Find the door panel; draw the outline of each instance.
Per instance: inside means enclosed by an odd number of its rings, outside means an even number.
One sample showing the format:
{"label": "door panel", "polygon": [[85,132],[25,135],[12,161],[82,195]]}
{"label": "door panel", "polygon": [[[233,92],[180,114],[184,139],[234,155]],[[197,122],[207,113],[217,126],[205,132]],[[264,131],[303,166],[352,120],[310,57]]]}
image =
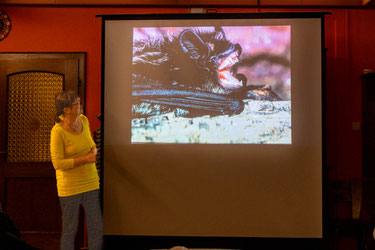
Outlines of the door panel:
{"label": "door panel", "polygon": [[63,90],[64,80],[64,76],[59,74],[47,72],[22,72],[8,75],[7,119],[7,162],[51,162],[49,149],[50,133],[55,121],[55,110],[54,103],[56,94]]}
{"label": "door panel", "polygon": [[[6,194],[7,198],[7,210],[11,211],[12,219],[17,223],[17,227],[23,231],[31,231],[60,232],[60,219],[58,215],[59,207],[57,198],[51,199],[51,197],[56,197],[56,182],[51,178],[29,177],[18,177],[7,177],[6,182],[7,190]],[[10,195],[18,198],[16,199],[9,197]]]}
{"label": "door panel", "polygon": [[[49,132],[54,124],[55,113],[54,109],[54,94],[63,89],[70,89],[78,92],[83,104],[85,100],[84,76],[85,58],[85,53],[64,53],[60,54],[48,53],[0,53],[0,200],[3,208],[13,220],[19,230],[26,234],[30,233],[27,238],[32,240],[31,236],[46,235],[52,235],[51,232],[55,233],[57,238],[61,230],[61,214],[57,195],[55,173],[49,157]],[[58,240],[54,239],[50,249],[56,249]],[[62,86],[56,87],[54,81],[61,81]],[[54,80],[47,79],[55,76]]]}

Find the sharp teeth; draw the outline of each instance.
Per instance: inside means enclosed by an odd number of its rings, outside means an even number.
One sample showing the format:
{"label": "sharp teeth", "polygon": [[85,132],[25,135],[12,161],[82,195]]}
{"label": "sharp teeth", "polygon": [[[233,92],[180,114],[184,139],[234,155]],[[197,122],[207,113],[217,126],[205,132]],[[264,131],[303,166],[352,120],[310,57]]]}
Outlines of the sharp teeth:
{"label": "sharp teeth", "polygon": [[238,53],[237,51],[232,53],[222,62],[223,63],[219,66],[219,70],[222,70],[232,66],[238,62],[239,61],[238,57]]}

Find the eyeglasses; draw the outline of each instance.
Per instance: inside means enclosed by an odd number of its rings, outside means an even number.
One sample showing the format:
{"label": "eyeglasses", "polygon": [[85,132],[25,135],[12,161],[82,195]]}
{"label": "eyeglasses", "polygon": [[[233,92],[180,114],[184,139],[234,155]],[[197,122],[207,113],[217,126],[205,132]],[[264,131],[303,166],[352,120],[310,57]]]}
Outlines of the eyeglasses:
{"label": "eyeglasses", "polygon": [[71,106],[79,105],[80,103],[80,99],[78,99],[78,100],[71,104]]}

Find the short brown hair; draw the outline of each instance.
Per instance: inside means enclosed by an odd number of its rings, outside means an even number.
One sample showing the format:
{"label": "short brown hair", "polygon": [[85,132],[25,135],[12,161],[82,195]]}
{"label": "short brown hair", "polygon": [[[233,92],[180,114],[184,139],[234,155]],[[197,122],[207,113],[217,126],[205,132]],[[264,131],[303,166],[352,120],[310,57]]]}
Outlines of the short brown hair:
{"label": "short brown hair", "polygon": [[78,94],[74,91],[70,90],[65,90],[67,91],[59,92],[56,96],[55,100],[56,110],[56,115],[55,119],[57,123],[61,122],[61,119],[59,118],[63,113],[64,115],[64,108],[69,107],[71,107],[74,102],[77,98],[79,98]]}

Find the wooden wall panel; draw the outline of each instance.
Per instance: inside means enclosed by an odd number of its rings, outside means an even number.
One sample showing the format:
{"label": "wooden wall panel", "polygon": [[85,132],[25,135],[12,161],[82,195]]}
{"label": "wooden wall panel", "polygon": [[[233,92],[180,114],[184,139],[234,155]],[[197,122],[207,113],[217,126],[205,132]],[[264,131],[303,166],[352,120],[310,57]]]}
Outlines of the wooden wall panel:
{"label": "wooden wall panel", "polygon": [[1,0],[0,3],[3,4],[55,4],[55,0]]}
{"label": "wooden wall panel", "polygon": [[11,216],[18,228],[22,231],[44,231],[55,232],[60,231],[61,224],[60,220],[59,205],[57,197],[56,182],[54,178],[7,178],[5,181],[7,186],[6,195],[7,199],[6,208],[7,213]]}
{"label": "wooden wall panel", "polygon": [[[349,10],[349,32],[348,37],[350,46],[348,62],[350,66],[348,75],[350,83],[349,88],[350,93],[345,100],[348,103],[346,112],[350,122],[357,121],[361,121],[361,112],[362,108],[361,101],[361,81],[360,77],[362,74],[364,69],[370,69],[375,70],[375,46],[374,48],[375,40],[374,25],[375,21],[375,10],[354,10]],[[361,176],[361,168],[362,164],[361,160],[361,135],[360,131],[345,131],[344,134],[349,137],[346,143],[347,151],[342,153],[350,154],[350,157],[346,156],[342,158],[347,158],[345,163],[343,162],[343,167],[351,170],[351,176],[356,175]]]}
{"label": "wooden wall panel", "polygon": [[74,0],[53,0],[55,1],[57,5],[108,5],[159,5],[177,5],[177,0],[78,0],[80,1]]}
{"label": "wooden wall panel", "polygon": [[231,8],[224,8],[226,9],[220,8],[207,8],[206,11],[214,10],[218,12],[216,13],[254,13],[259,12],[259,9],[257,8],[250,8],[252,7],[247,8],[241,7],[243,8],[237,7],[239,8],[233,7]]}
{"label": "wooden wall panel", "polygon": [[222,5],[229,5],[233,6],[237,5],[246,6],[257,6],[258,4],[258,0],[232,0],[230,1],[226,0],[178,0],[178,5],[190,5],[209,6],[214,6],[216,7]]}
{"label": "wooden wall panel", "polygon": [[263,6],[302,6],[303,4],[303,0],[286,0],[282,1],[272,0],[260,0],[260,5]]}
{"label": "wooden wall panel", "polygon": [[348,119],[346,110],[348,104],[345,100],[349,94],[349,90],[348,86],[349,82],[348,67],[349,54],[348,33],[348,10],[329,10],[333,14],[325,16],[325,47],[327,48],[326,61],[326,74],[325,91],[326,95],[325,99],[326,105],[326,136],[327,158],[327,164],[330,169],[330,173],[333,178],[346,179],[350,174],[347,169],[340,167],[347,161],[342,153],[346,151],[346,147],[348,139],[346,134],[351,132],[351,124],[343,121]]}
{"label": "wooden wall panel", "polygon": [[304,6],[360,6],[362,5],[362,1],[360,0],[302,0]]}

